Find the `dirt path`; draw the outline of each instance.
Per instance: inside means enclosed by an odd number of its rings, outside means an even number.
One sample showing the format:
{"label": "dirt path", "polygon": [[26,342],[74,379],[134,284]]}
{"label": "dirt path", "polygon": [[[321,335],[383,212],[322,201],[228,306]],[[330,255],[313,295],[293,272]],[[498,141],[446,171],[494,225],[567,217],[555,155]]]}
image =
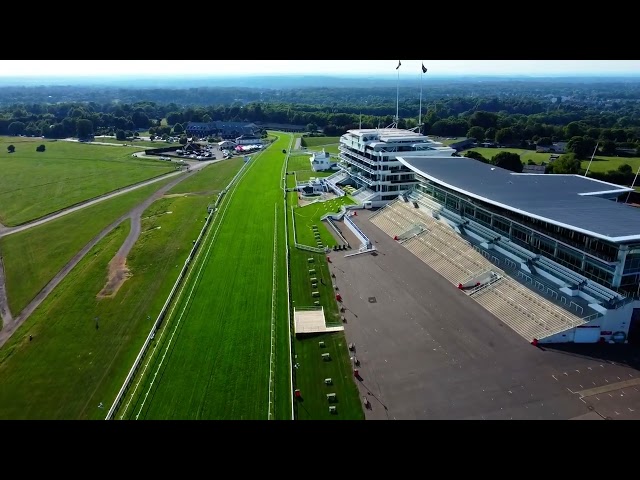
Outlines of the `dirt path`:
{"label": "dirt path", "polygon": [[[11,234],[20,232],[48,222],[82,209],[112,198],[132,191],[183,173],[182,171],[176,171],[132,186],[124,188],[115,192],[105,195],[101,197],[92,199],[61,211],[47,216],[42,217],[31,222],[15,227],[0,227],[0,237],[6,236]],[[197,167],[190,167],[192,170]]]}
{"label": "dirt path", "polygon": [[174,182],[171,182],[160,189],[142,203],[129,212],[127,216],[131,221],[131,226],[129,234],[122,245],[109,264],[109,272],[108,279],[104,288],[98,294],[98,298],[111,297],[115,295],[120,287],[130,275],[129,271],[126,265],[126,258],[138,239],[141,232],[141,218],[143,213],[152,203],[161,198],[169,190],[178,183],[196,173],[198,171],[192,171]]}
{"label": "dirt path", "polygon": [[[73,257],[16,317],[11,318],[6,293],[4,277],[4,270],[0,262],[0,314],[2,314],[3,328],[0,332],[0,348],[69,273],[95,245],[127,218],[131,219],[131,229],[127,238],[110,263],[110,276],[106,286],[111,285],[113,295],[122,283],[127,278],[126,257],[140,235],[141,215],[148,206],[177,184],[190,177],[209,164],[215,162],[200,162],[188,172],[178,172],[183,174],[159,189],[146,200],[119,218],[104,229]],[[121,281],[116,281],[118,277],[122,277]]]}
{"label": "dirt path", "polygon": [[5,325],[13,320],[8,304],[5,282],[4,266],[2,257],[0,257],[0,319]]}

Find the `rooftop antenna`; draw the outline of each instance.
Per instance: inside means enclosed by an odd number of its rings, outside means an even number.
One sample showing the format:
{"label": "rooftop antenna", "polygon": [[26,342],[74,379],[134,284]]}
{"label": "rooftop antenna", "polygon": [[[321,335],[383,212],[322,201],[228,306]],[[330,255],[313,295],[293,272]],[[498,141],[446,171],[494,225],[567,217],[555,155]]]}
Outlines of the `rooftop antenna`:
{"label": "rooftop antenna", "polygon": [[596,152],[599,145],[599,143],[598,141],[595,148],[589,163],[584,175],[586,177],[592,162]]}

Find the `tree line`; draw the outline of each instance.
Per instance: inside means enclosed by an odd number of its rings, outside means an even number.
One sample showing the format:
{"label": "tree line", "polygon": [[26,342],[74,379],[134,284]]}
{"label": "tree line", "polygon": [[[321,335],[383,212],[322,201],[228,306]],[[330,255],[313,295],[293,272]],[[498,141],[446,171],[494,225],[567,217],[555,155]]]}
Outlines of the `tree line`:
{"label": "tree line", "polygon": [[[317,127],[329,136],[340,135],[349,129],[385,127],[394,121],[396,106],[388,91],[374,88],[344,88],[276,90],[244,89],[186,89],[195,97],[207,98],[208,90],[214,91],[219,104],[202,104],[162,103],[149,100],[133,100],[135,95],[152,97],[157,90],[93,89],[96,98],[111,99],[102,103],[94,100],[70,102],[6,103],[7,89],[12,91],[11,98],[19,97],[15,91],[56,93],[54,88],[34,87],[22,89],[5,87],[0,91],[0,135],[24,135],[51,138],[77,137],[152,129],[157,136],[170,135],[183,130],[189,122],[223,121],[290,124]],[[448,90],[459,94],[445,93],[446,84],[433,89],[424,99],[421,112],[418,96],[405,97],[399,104],[399,128],[415,128],[422,120],[422,133],[448,137],[473,137],[479,142],[494,142],[501,145],[528,148],[564,141],[577,143],[576,156],[583,157],[598,142],[600,154],[615,155],[618,149],[637,149],[640,143],[640,83],[627,85],[596,83],[581,86],[549,83],[503,82],[497,95],[482,84],[452,84]],[[115,97],[133,98],[131,102],[113,101]],[[78,87],[64,87],[72,91],[86,92]],[[182,94],[173,89],[173,99]],[[466,87],[467,95],[461,93]]]}

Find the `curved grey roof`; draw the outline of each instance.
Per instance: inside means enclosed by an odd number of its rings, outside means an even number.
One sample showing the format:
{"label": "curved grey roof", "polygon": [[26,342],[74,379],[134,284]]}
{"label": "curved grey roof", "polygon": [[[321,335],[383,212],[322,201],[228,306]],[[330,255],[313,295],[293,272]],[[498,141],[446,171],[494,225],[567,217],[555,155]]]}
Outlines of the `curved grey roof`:
{"label": "curved grey roof", "polygon": [[614,242],[622,242],[640,240],[640,209],[602,197],[614,197],[632,190],[628,188],[578,175],[532,174],[519,174],[465,157],[408,157],[398,157],[399,161],[418,174],[450,189],[496,206],[556,225]]}

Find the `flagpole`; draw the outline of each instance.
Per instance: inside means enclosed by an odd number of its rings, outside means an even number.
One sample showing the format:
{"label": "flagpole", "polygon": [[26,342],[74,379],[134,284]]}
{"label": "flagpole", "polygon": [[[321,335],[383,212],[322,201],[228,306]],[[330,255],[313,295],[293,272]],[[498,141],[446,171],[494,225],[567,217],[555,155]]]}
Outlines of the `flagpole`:
{"label": "flagpole", "polygon": [[[640,172],[640,166],[639,166],[633,181],[631,187],[633,189],[635,185],[635,183],[638,177],[638,175]],[[625,203],[628,203],[629,198],[632,191],[629,191],[625,201]]]}
{"label": "flagpole", "polygon": [[596,152],[599,145],[599,142],[598,142],[595,147],[590,161],[584,175],[586,177],[592,162]]}
{"label": "flagpole", "polygon": [[[421,119],[422,97],[422,84],[424,72],[424,68],[421,68],[421,72],[420,91],[420,99],[419,116],[419,120],[418,125],[419,129],[419,133],[423,133],[421,131],[421,124],[422,126]],[[423,63],[422,66],[424,66]]]}
{"label": "flagpole", "polygon": [[397,99],[396,118],[396,128],[398,128],[399,116],[399,72],[400,62],[397,68],[398,73],[397,74]]}

